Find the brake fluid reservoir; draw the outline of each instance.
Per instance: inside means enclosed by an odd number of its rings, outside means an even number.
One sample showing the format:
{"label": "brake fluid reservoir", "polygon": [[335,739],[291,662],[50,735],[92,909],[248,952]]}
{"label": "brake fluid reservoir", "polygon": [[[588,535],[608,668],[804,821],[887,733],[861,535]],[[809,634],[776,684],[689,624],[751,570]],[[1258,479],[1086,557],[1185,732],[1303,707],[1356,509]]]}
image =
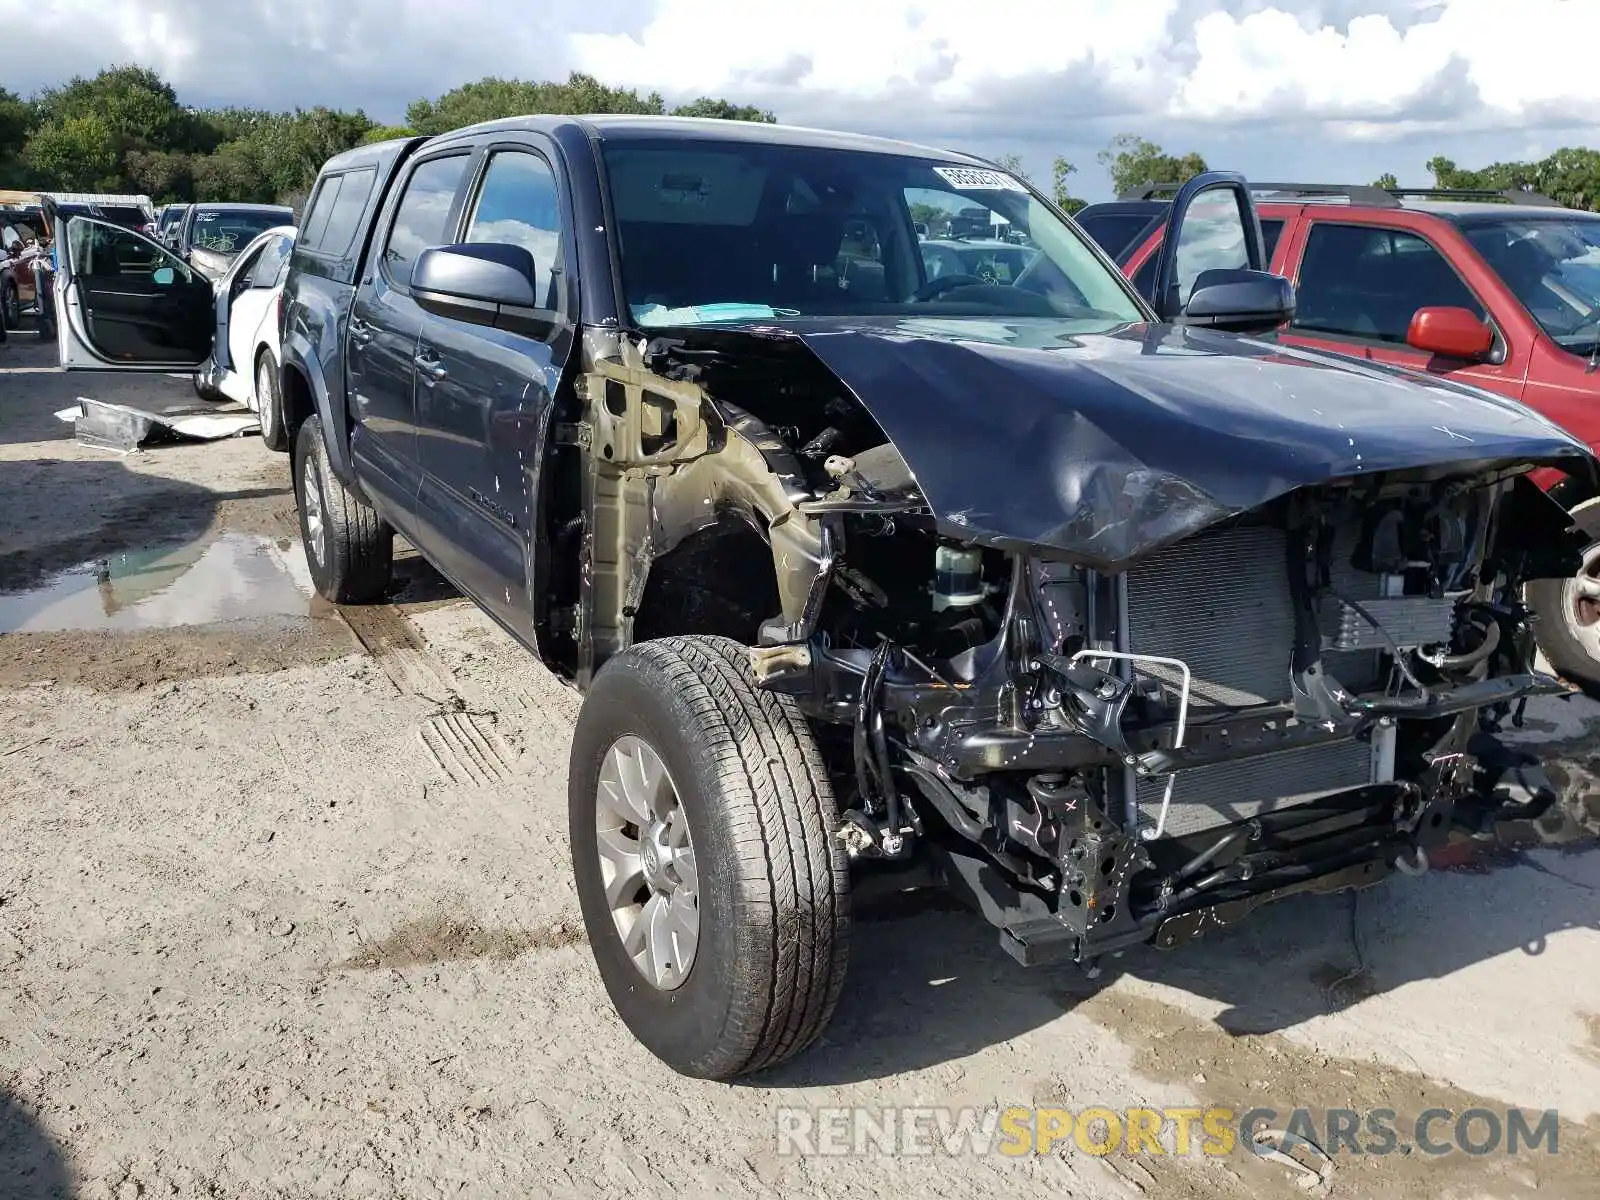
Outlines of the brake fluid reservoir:
{"label": "brake fluid reservoir", "polygon": [[982,555],[980,550],[946,545],[936,547],[934,583],[932,593],[934,611],[942,611],[948,608],[970,606],[981,602],[985,595],[982,579]]}

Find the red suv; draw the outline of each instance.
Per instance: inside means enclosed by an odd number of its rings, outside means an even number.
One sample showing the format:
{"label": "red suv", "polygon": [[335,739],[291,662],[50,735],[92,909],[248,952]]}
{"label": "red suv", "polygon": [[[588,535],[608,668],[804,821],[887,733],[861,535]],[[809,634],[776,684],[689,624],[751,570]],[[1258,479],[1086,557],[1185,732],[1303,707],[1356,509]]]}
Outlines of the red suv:
{"label": "red suv", "polygon": [[[1497,193],[1320,185],[1252,184],[1272,271],[1295,281],[1297,315],[1274,336],[1283,342],[1443,375],[1523,401],[1600,450],[1600,214],[1566,209],[1533,192]],[[1591,541],[1576,578],[1529,585],[1529,602],[1539,616],[1538,640],[1554,670],[1600,692],[1600,494],[1596,481],[1547,472],[1540,481],[1570,510]],[[1158,198],[1176,185],[1156,185],[1083,210],[1077,219],[1149,298],[1169,202]],[[1220,241],[1205,250],[1208,266],[1234,266],[1235,249]]]}

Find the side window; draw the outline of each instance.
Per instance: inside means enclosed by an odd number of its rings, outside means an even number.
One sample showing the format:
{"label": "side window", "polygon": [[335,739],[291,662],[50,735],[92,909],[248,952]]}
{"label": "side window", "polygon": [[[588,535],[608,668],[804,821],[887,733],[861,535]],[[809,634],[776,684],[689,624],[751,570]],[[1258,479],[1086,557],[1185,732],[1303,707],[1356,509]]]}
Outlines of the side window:
{"label": "side window", "polygon": [[561,308],[554,281],[562,261],[561,230],[556,183],[552,170],[543,157],[524,151],[501,151],[491,155],[475,204],[465,239],[468,243],[486,243],[522,246],[533,258],[535,291],[541,306],[552,310]]}
{"label": "side window", "polygon": [[408,286],[413,263],[423,250],[444,243],[452,202],[468,161],[466,154],[425,161],[417,166],[407,181],[393,220],[383,254],[384,270],[391,283]]}
{"label": "side window", "polygon": [[247,260],[240,264],[234,278],[231,290],[231,297],[236,298],[253,285],[253,279],[267,251],[267,247],[262,247],[251,254]]}
{"label": "side window", "polygon": [[350,249],[376,180],[376,168],[362,168],[342,175],[341,186],[332,206],[330,217],[316,249],[326,254],[343,257]]}
{"label": "side window", "polygon": [[293,240],[280,236],[272,239],[263,249],[251,273],[250,287],[269,287],[275,284],[293,248]]}
{"label": "side window", "polygon": [[1421,307],[1444,306],[1465,308],[1484,320],[1486,311],[1440,253],[1425,239],[1408,231],[1319,221],[1312,225],[1299,270],[1296,316],[1292,327],[1299,329],[1404,344],[1413,314]]}
{"label": "side window", "polygon": [[1270,267],[1274,254],[1285,225],[1283,220],[1261,218],[1260,223],[1263,239],[1263,254],[1265,263]]}
{"label": "side window", "polygon": [[74,274],[86,278],[138,280],[163,288],[178,283],[189,284],[195,282],[195,274],[187,265],[158,249],[133,231],[101,222],[79,219],[68,225],[68,252]]}
{"label": "side window", "polygon": [[301,243],[309,249],[319,249],[345,177],[341,175],[331,175],[324,177],[312,201],[307,214],[301,225],[300,235]]}

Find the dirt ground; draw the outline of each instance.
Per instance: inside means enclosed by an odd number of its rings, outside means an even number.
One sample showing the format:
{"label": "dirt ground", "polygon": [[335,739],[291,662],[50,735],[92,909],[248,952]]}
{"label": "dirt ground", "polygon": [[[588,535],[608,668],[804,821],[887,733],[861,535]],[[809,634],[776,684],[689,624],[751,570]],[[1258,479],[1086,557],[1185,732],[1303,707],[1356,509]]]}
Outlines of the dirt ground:
{"label": "dirt ground", "polygon": [[182,380],[55,373],[52,348],[15,340],[0,348],[0,624],[0,699],[0,1197],[741,1196],[1024,1195],[1196,1197],[1305,1195],[1292,1169],[1239,1151],[1221,1158],[1085,1153],[1068,1139],[1042,1154],[802,1155],[779,1153],[780,1109],[941,1105],[1395,1109],[1559,1109],[1558,1153],[1339,1155],[1317,1194],[1345,1197],[1595,1197],[1600,1171],[1600,797],[1600,707],[1582,699],[1533,706],[1524,737],[1548,743],[1567,796],[1560,813],[1451,866],[1359,894],[1290,900],[1176,952],[1129,951],[1092,982],[1074,968],[1017,968],[978,918],[885,885],[860,900],[848,992],[824,1041],[802,1060],[735,1087],[674,1077],[631,1040],[609,1007],[583,941],[564,837],[567,734],[578,700],[414,558],[401,562],[395,604],[338,612],[307,596],[285,461],[251,437],[119,456],[78,446],[53,413],[81,394],[155,408],[193,402]]}

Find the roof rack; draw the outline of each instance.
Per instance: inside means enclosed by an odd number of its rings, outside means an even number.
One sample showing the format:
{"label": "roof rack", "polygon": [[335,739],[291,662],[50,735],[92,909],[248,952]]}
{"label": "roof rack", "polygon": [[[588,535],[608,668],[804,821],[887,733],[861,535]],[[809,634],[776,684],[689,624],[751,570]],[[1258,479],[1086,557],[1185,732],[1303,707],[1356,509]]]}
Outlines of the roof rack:
{"label": "roof rack", "polygon": [[[1268,193],[1299,198],[1342,197],[1351,202],[1385,208],[1399,208],[1403,197],[1487,201],[1500,200],[1540,207],[1562,207],[1559,202],[1538,192],[1515,189],[1501,190],[1409,187],[1381,188],[1374,185],[1350,185],[1262,182],[1250,181],[1248,187],[1252,193]],[[1182,185],[1175,183],[1141,185],[1123,192],[1118,200],[1151,200],[1176,191]]]}
{"label": "roof rack", "polygon": [[1517,189],[1471,189],[1398,187],[1386,190],[1395,197],[1416,197],[1434,199],[1479,200],[1500,200],[1540,207],[1563,207],[1557,200],[1536,191]]}
{"label": "roof rack", "polygon": [[[1332,196],[1343,197],[1355,202],[1393,208],[1399,207],[1398,199],[1383,189],[1368,185],[1349,185],[1265,182],[1249,181],[1248,186],[1251,192],[1266,192],[1304,197]],[[1176,183],[1144,184],[1121,194],[1119,200],[1149,200],[1158,198],[1162,194],[1175,192],[1182,185]]]}

